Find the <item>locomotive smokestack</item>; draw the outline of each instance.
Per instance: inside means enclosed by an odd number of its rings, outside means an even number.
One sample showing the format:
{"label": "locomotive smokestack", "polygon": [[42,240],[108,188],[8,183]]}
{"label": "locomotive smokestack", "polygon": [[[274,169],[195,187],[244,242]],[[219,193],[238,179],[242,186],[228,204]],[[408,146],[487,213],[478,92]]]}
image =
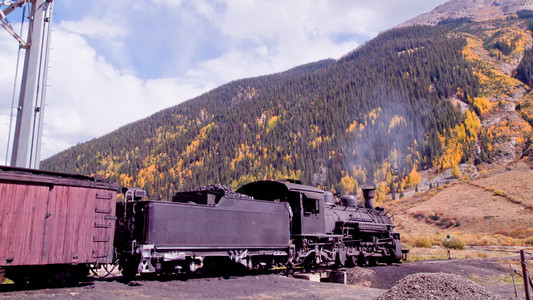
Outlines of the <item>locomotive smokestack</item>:
{"label": "locomotive smokestack", "polygon": [[375,187],[373,186],[368,186],[362,188],[364,200],[365,208],[367,208],[374,209],[375,207],[374,201],[375,195]]}

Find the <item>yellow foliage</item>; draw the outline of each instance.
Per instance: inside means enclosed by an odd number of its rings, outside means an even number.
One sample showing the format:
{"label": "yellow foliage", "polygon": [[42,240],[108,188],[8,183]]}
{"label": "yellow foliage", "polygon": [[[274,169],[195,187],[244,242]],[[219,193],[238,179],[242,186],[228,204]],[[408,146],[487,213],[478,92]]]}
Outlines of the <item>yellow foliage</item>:
{"label": "yellow foliage", "polygon": [[310,144],[312,147],[314,149],[322,143],[322,137],[318,136],[320,137],[315,138],[314,140],[310,142]]}
{"label": "yellow foliage", "polygon": [[490,101],[485,97],[475,97],[472,104],[481,114],[483,114],[489,111],[492,107],[492,105]]}
{"label": "yellow foliage", "polygon": [[340,185],[344,192],[344,193],[349,194],[357,194],[358,187],[358,183],[356,179],[348,174],[345,174],[341,179]]}
{"label": "yellow foliage", "polygon": [[399,183],[398,190],[399,192],[403,192],[406,186],[407,182],[406,178],[402,178]]}
{"label": "yellow foliage", "polygon": [[191,143],[191,144],[187,146],[185,153],[184,152],[185,156],[188,156],[197,150],[199,146],[202,142],[206,140],[207,136],[207,135],[212,129],[216,127],[215,123],[210,123],[202,128],[199,133]]}
{"label": "yellow foliage", "polygon": [[391,175],[391,165],[388,161],[384,161],[379,169],[374,173],[374,177],[375,183],[382,181],[390,181]]}
{"label": "yellow foliage", "polygon": [[124,187],[131,187],[132,182],[133,180],[133,176],[129,176],[126,174],[120,174],[119,177],[120,185]]}
{"label": "yellow foliage", "polygon": [[413,166],[412,171],[409,173],[408,178],[408,184],[411,188],[412,187],[420,183],[421,181],[421,174],[417,171],[416,166]]}
{"label": "yellow foliage", "polygon": [[529,35],[523,30],[515,26],[510,26],[491,31],[488,33],[492,35],[489,40],[491,44],[497,42],[503,43],[510,47],[512,51],[509,55],[509,57],[507,57],[502,53],[498,50],[495,49],[498,53],[501,59],[508,62],[513,58],[520,56],[525,50],[528,45]]}
{"label": "yellow foliage", "polygon": [[356,168],[354,165],[352,168],[352,173],[354,178],[356,178],[357,182],[364,183],[362,182],[366,182],[366,169],[363,169],[361,165],[360,165]]}
{"label": "yellow foliage", "polygon": [[[327,136],[324,138],[321,136],[319,136],[317,137],[308,144],[314,149],[319,146],[324,142],[330,141],[333,138],[329,136]],[[330,154],[331,156],[331,153]]]}
{"label": "yellow foliage", "polygon": [[385,182],[382,182],[378,184],[375,191],[376,196],[375,198],[377,203],[379,203],[385,200],[386,195],[390,192],[390,188],[389,187]]}
{"label": "yellow foliage", "polygon": [[[483,41],[478,37],[468,34],[463,33],[463,37],[467,39],[467,45],[463,50],[463,55],[472,65],[474,74],[478,79],[482,88],[482,94],[487,95],[491,95],[495,97],[500,97],[503,95],[511,95],[526,86],[518,80],[506,74],[499,69],[490,65],[485,59],[479,56],[480,51],[476,51],[475,49],[483,49]],[[517,41],[516,48],[517,50],[511,56],[515,56],[523,52],[523,47],[522,43],[526,41],[525,37],[521,36],[519,41]],[[518,50],[522,48],[521,52]]]}
{"label": "yellow foliage", "polygon": [[455,178],[460,178],[461,176],[461,172],[458,167],[457,165],[453,165],[452,168],[452,176]]}
{"label": "yellow foliage", "polygon": [[481,122],[474,112],[468,111],[467,110],[464,123],[469,133],[469,136],[477,136],[479,133],[481,129]]}
{"label": "yellow foliage", "polygon": [[463,155],[462,144],[458,143],[456,138],[452,138],[450,141],[441,136],[441,141],[443,141],[443,145],[446,145],[443,154],[434,161],[434,166],[437,167],[440,172],[450,168],[454,165],[459,164]]}
{"label": "yellow foliage", "polygon": [[357,130],[358,126],[357,125],[357,121],[355,121],[349,125],[348,129],[346,129],[346,133],[353,133]]}
{"label": "yellow foliage", "polygon": [[413,143],[408,149],[410,153],[406,156],[406,159],[405,159],[408,165],[417,165],[419,164],[421,160],[421,156],[419,151],[417,150],[418,148],[418,143],[415,139]]}
{"label": "yellow foliage", "polygon": [[401,116],[395,115],[391,120],[391,121],[388,128],[388,132],[390,135],[391,130],[401,125],[407,125],[406,119]]}
{"label": "yellow foliage", "polygon": [[267,125],[267,133],[276,125],[279,119],[279,117],[277,116],[273,116],[268,120]]}
{"label": "yellow foliage", "polygon": [[247,158],[250,160],[254,160],[254,155],[250,152],[251,148],[251,147],[246,144],[240,144],[239,148],[236,152],[237,154],[235,158],[230,162],[232,170],[234,171],[235,169],[235,165],[240,162],[246,159]]}
{"label": "yellow foliage", "polygon": [[443,154],[439,157],[436,158],[433,164],[440,172],[458,165],[463,157],[466,150],[468,153],[474,149],[469,148],[473,145],[477,144],[478,136],[481,130],[481,123],[478,117],[471,111],[467,111],[465,115],[465,119],[463,123],[456,126],[452,131],[450,135],[446,135],[446,132],[439,134],[439,137],[443,146]]}
{"label": "yellow foliage", "polygon": [[142,189],[145,188],[146,183],[153,183],[155,178],[156,170],[156,166],[153,164],[141,169],[137,175],[136,185]]}

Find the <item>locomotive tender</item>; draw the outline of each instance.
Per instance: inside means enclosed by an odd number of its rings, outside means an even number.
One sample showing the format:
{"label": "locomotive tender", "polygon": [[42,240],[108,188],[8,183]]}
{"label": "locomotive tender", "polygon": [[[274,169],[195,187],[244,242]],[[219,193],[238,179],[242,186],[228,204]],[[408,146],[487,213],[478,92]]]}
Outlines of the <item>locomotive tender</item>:
{"label": "locomotive tender", "polygon": [[268,268],[278,265],[290,267],[301,266],[349,266],[401,262],[402,252],[399,234],[394,232],[390,214],[379,208],[374,207],[374,189],[363,189],[365,197],[364,203],[357,203],[355,196],[343,196],[338,202],[332,193],[291,180],[257,181],[245,185],[235,192],[218,185],[207,186],[197,191],[176,193],[171,202],[139,200],[145,193],[139,190],[127,190],[125,202],[117,203],[117,218],[115,240],[115,248],[124,276],[131,277],[137,273],[146,274],[192,272],[209,262],[219,259],[227,259],[251,269]]}

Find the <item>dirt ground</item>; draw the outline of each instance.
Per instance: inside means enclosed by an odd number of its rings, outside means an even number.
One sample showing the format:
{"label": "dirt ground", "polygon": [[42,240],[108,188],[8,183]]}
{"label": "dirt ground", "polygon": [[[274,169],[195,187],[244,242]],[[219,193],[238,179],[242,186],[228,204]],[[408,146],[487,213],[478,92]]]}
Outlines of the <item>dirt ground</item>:
{"label": "dirt ground", "polygon": [[[103,280],[90,280],[77,286],[50,288],[17,290],[13,285],[5,284],[0,286],[0,298],[19,299],[141,299],[146,298],[169,299],[308,299],[373,299],[384,293],[401,279],[410,274],[423,272],[434,273],[444,272],[463,276],[482,285],[487,289],[508,298],[515,298],[515,293],[508,261],[518,261],[517,255],[504,258],[460,259],[408,262],[396,265],[346,269],[348,285],[322,282],[313,282],[279,274],[179,277],[167,278],[163,280],[143,280],[139,278],[135,281],[127,283],[121,281],[121,276]],[[516,283],[517,292],[520,297],[524,294],[522,280],[518,275],[514,275]],[[528,265],[533,265],[530,254]]]}

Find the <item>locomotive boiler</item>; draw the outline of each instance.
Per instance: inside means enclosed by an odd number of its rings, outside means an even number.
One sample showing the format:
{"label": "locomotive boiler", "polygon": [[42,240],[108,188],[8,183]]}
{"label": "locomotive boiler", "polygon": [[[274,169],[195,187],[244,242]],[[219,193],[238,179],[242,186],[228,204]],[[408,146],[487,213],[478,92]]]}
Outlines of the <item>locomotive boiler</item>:
{"label": "locomotive boiler", "polygon": [[127,190],[125,202],[117,203],[117,218],[115,240],[115,248],[124,276],[131,277],[137,273],[146,274],[192,272],[210,262],[220,260],[230,260],[251,269],[268,268],[277,265],[290,267],[337,266],[347,266],[372,264],[381,262],[390,264],[401,261],[402,253],[399,234],[394,232],[390,214],[373,205],[374,189],[364,189],[365,201],[359,204],[354,196],[344,196],[338,202],[332,193],[291,180],[257,181],[244,185],[235,192],[218,185],[207,186],[196,191],[176,193],[171,202],[140,200],[145,194],[138,190]]}

